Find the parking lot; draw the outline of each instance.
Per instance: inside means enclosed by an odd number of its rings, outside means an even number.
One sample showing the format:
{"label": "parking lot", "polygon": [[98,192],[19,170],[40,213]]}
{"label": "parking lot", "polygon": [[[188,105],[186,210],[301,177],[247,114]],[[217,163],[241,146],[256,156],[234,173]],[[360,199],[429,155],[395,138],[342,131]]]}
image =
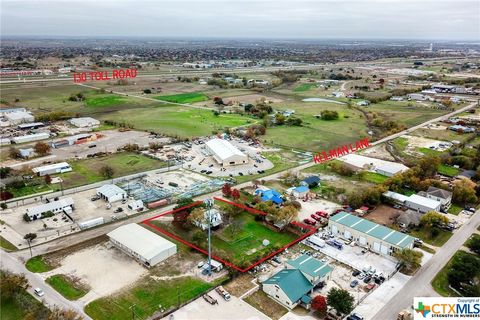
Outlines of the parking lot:
{"label": "parking lot", "polygon": [[230,300],[226,301],[214,290],[207,293],[218,302],[218,304],[212,305],[206,301],[201,297],[184,306],[170,315],[164,318],[165,320],[194,319],[217,319],[222,320],[226,319],[235,320],[235,319],[242,320],[266,320],[271,319],[244,301],[232,295]]}
{"label": "parking lot", "polygon": [[338,204],[326,200],[320,199],[314,199],[304,202],[302,201],[300,202],[302,206],[298,214],[298,221],[302,221],[306,218],[311,219],[311,214],[321,210],[321,211],[325,211],[330,214],[334,212],[337,208],[338,209],[342,207]]}

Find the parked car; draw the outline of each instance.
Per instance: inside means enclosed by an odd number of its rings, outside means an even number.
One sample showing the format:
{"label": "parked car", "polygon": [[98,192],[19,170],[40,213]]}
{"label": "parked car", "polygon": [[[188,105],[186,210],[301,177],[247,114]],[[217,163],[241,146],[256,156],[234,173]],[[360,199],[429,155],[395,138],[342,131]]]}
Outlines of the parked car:
{"label": "parked car", "polygon": [[372,277],[369,275],[367,275],[363,280],[363,282],[367,284],[368,283],[372,280]]}
{"label": "parked car", "polygon": [[358,270],[355,270],[352,272],[352,276],[356,276],[355,277],[361,274],[362,273]]}
{"label": "parked car", "polygon": [[92,201],[95,201],[100,199],[100,196],[98,195],[93,196],[90,200]]}
{"label": "parked car", "polygon": [[354,288],[358,285],[359,281],[358,280],[354,280],[350,283],[350,287],[353,288]]}
{"label": "parked car", "polygon": [[35,288],[34,291],[35,294],[40,297],[44,296],[44,291],[40,288]]}
{"label": "parked car", "polygon": [[243,173],[241,172],[237,173],[241,176],[243,176]]}
{"label": "parked car", "polygon": [[370,291],[374,289],[376,285],[377,284],[371,283],[369,284],[365,287],[367,291]]}
{"label": "parked car", "polygon": [[364,320],[363,316],[361,316],[361,315],[357,313],[354,313],[350,315],[345,319],[350,320]]}
{"label": "parked car", "polygon": [[319,221],[321,220],[321,217],[316,216],[318,215],[312,214],[311,215],[311,216],[314,220]]}
{"label": "parked car", "polygon": [[317,211],[316,214],[317,215],[321,217],[326,218],[328,219],[329,217],[328,213],[324,211]]}
{"label": "parked car", "polygon": [[358,276],[358,279],[362,280],[363,279],[366,277],[366,274],[362,272],[362,274],[361,272]]}
{"label": "parked car", "polygon": [[113,211],[115,212],[113,213],[118,213],[123,212],[123,208],[119,207]]}
{"label": "parked car", "polygon": [[199,172],[203,173],[206,173],[208,171],[204,169]]}
{"label": "parked car", "polygon": [[308,219],[304,219],[303,222],[310,225],[315,225],[316,223],[316,222],[312,220],[307,218]]}
{"label": "parked car", "polygon": [[204,267],[202,266],[206,263],[204,261],[200,261],[197,265],[197,269],[198,268]]}

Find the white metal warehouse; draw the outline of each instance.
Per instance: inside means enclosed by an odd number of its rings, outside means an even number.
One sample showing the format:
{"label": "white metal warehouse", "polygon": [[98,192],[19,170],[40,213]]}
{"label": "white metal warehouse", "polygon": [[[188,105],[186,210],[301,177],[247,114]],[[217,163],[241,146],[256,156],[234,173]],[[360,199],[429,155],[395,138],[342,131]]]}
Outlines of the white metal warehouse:
{"label": "white metal warehouse", "polygon": [[229,142],[225,140],[221,139],[213,139],[205,143],[207,149],[218,163],[224,166],[243,164],[248,163],[248,156],[243,153]]}
{"label": "white metal warehouse", "polygon": [[31,220],[41,219],[45,213],[50,212],[56,214],[61,212],[69,214],[73,211],[74,207],[74,200],[70,197],[60,199],[56,201],[52,201],[48,203],[38,205],[26,209],[26,213]]}
{"label": "white metal warehouse", "polygon": [[408,248],[409,249],[413,249],[414,239],[413,237],[373,222],[350,214],[345,212],[341,212],[329,218],[328,226],[329,230],[336,236],[346,239],[350,239],[356,242],[359,246],[368,248],[374,252],[384,255],[392,255],[395,251]]}
{"label": "white metal warehouse", "polygon": [[49,165],[37,167],[36,167],[31,170],[39,176],[44,176],[48,174],[54,174],[68,172],[72,171],[72,169],[68,163],[66,162],[60,162],[62,163],[57,163]]}
{"label": "white metal warehouse", "polygon": [[147,267],[152,267],[178,252],[175,244],[135,223],[131,223],[120,227],[107,234],[112,244],[143,264]]}
{"label": "white metal warehouse", "polygon": [[100,125],[100,121],[96,119],[89,117],[83,117],[79,118],[73,118],[69,120],[69,123],[79,128],[97,127]]}
{"label": "white metal warehouse", "polygon": [[119,187],[115,185],[111,184],[106,184],[96,189],[96,192],[98,196],[110,203],[111,203],[122,200],[127,198],[127,192]]}

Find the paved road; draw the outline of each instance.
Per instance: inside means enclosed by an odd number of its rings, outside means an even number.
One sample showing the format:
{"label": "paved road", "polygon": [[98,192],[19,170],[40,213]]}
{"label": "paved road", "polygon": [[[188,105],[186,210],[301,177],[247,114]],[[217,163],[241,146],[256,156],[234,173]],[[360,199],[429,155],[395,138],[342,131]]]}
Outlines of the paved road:
{"label": "paved road", "polygon": [[430,284],[435,276],[458,250],[462,247],[464,243],[476,229],[480,224],[480,210],[477,211],[469,220],[469,221],[456,231],[453,235],[441,248],[437,249],[436,253],[406,284],[399,292],[388,301],[385,301],[385,306],[377,313],[373,319],[377,320],[396,319],[399,312],[412,306],[414,297],[431,296],[439,296],[433,289]]}
{"label": "paved road", "polygon": [[[5,270],[6,269],[18,274],[24,274],[28,280],[31,287],[27,291],[38,300],[42,302],[49,307],[53,307],[55,305],[63,309],[73,309],[86,319],[91,319],[89,316],[85,314],[81,304],[67,300],[54,289],[45,283],[39,274],[33,273],[26,269],[22,260],[0,249],[0,263],[1,269]],[[41,299],[33,293],[33,289],[39,287],[44,291],[44,295]]]}

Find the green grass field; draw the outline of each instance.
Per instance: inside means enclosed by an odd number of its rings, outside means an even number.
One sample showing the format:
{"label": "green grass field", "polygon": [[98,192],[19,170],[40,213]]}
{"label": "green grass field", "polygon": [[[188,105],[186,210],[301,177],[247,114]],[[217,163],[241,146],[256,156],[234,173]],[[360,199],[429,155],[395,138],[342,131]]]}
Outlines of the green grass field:
{"label": "green grass field", "polygon": [[85,101],[85,105],[88,107],[106,107],[125,103],[128,100],[125,97],[117,95],[103,95],[98,94],[98,95],[89,96],[88,95],[86,100]]}
{"label": "green grass field", "polygon": [[25,318],[29,312],[28,307],[34,308],[38,310],[42,310],[41,314],[42,313],[48,314],[48,312],[41,302],[37,301],[34,297],[24,290],[22,290],[17,294],[18,296],[14,298],[8,298],[0,297],[0,319],[5,320],[33,319],[35,318]]}
{"label": "green grass field", "polygon": [[438,156],[442,154],[443,152],[435,150],[433,150],[429,148],[421,147],[423,148],[417,148],[417,152],[418,151],[427,156]]}
{"label": "green grass field", "polygon": [[28,260],[25,265],[27,269],[28,270],[35,273],[40,273],[49,271],[53,269],[54,267],[50,265],[44,260],[43,256],[37,256]]}
{"label": "green grass field", "polygon": [[414,126],[441,115],[447,113],[446,111],[437,110],[428,108],[413,108],[408,106],[409,102],[403,101],[392,101],[389,100],[378,103],[372,104],[367,108],[370,111],[380,114],[385,118],[389,120],[394,120],[407,126]]}
{"label": "green grass field", "polygon": [[366,172],[361,175],[361,176],[363,180],[369,182],[373,183],[378,184],[382,183],[388,179],[389,178],[385,176],[374,172]]}
{"label": "green grass field", "polygon": [[439,229],[439,233],[436,237],[432,238],[430,231],[430,229],[425,228],[421,228],[418,230],[413,229],[410,233],[411,236],[416,237],[431,245],[438,247],[440,247],[448,241],[453,234],[453,233],[445,230]]}
{"label": "green grass field", "polygon": [[448,211],[448,213],[456,215],[458,215],[463,209],[462,207],[452,203]]}
{"label": "green grass field", "polygon": [[1,247],[8,251],[13,251],[17,250],[17,247],[1,236],[0,237],[0,247]]}
{"label": "green grass field", "polygon": [[236,127],[256,122],[259,120],[235,114],[222,114],[215,116],[212,111],[201,109],[197,109],[174,106],[165,106],[163,107],[155,107],[131,109],[127,109],[112,113],[103,115],[100,119],[107,120],[112,120],[118,122],[123,122],[133,125],[136,129],[152,131],[169,135],[185,138],[198,137],[198,136],[211,135],[213,131],[220,131],[227,127]]}
{"label": "green grass field", "polygon": [[85,312],[91,317],[96,320],[108,320],[112,319],[121,320],[131,320],[133,311],[138,319],[145,319],[149,317],[156,311],[161,308],[167,310],[199,295],[212,287],[214,284],[207,283],[195,278],[185,276],[168,280],[163,280],[157,281],[148,277],[143,279],[132,288],[120,294],[95,300],[85,307]]}
{"label": "green grass field", "polygon": [[459,174],[460,170],[456,168],[442,164],[438,167],[438,173],[446,176],[453,177]]}
{"label": "green grass field", "polygon": [[201,92],[193,92],[191,93],[184,93],[172,95],[167,95],[155,96],[152,98],[160,100],[177,103],[192,103],[204,101],[209,100],[208,96]]}
{"label": "green grass field", "polygon": [[76,186],[98,182],[106,179],[99,172],[102,167],[107,165],[113,168],[114,172],[114,178],[144,171],[158,169],[168,165],[164,162],[141,155],[133,153],[124,152],[122,153],[111,154],[104,157],[78,160],[69,162],[73,170],[73,171],[58,175],[64,180],[63,185],[64,188],[70,188]]}
{"label": "green grass field", "polygon": [[303,92],[308,91],[313,88],[317,88],[317,85],[314,83],[302,83],[293,89],[293,92]]}
{"label": "green grass field", "polygon": [[64,297],[69,300],[77,300],[86,294],[88,291],[81,287],[73,283],[69,278],[64,275],[54,275],[44,280],[49,284]]}

